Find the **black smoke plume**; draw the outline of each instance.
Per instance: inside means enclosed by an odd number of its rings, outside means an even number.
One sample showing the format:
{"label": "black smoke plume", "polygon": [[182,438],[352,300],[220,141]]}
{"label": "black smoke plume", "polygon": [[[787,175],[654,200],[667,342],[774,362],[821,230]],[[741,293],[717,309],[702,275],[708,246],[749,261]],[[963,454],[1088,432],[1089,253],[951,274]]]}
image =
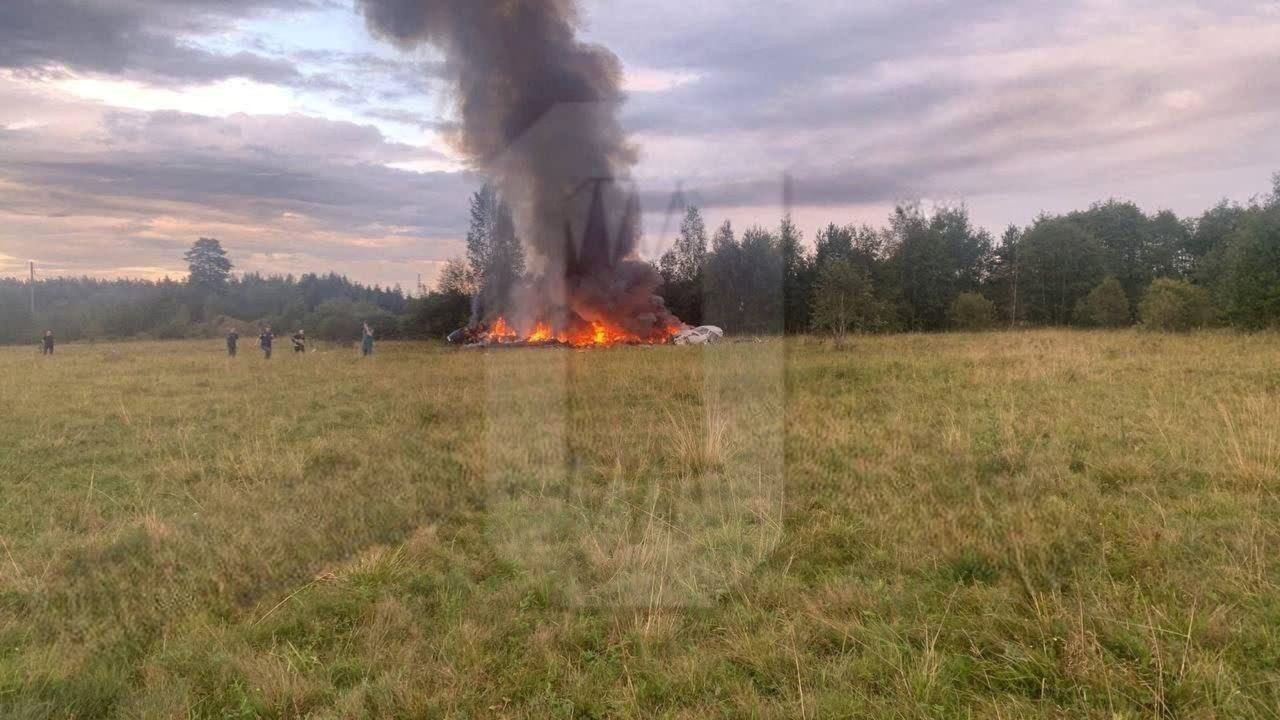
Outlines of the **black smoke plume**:
{"label": "black smoke plume", "polygon": [[634,258],[639,232],[639,210],[630,176],[637,157],[620,121],[622,67],[613,52],[578,40],[579,13],[574,0],[359,0],[371,30],[408,49],[427,43],[444,53],[446,76],[455,90],[461,128],[455,142],[476,169],[491,178],[513,210],[518,232],[540,266],[539,278],[513,293],[511,315],[517,326],[530,327],[535,320],[546,320],[562,329],[583,321],[608,320],[641,337],[651,337],[678,323],[654,294],[659,278],[651,266]]}

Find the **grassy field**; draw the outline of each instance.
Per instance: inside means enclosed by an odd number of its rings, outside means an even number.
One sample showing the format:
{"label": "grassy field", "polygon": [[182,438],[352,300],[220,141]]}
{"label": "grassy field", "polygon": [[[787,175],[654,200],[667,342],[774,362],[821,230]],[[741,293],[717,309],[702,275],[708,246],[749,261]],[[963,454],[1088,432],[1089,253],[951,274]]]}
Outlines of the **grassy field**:
{"label": "grassy field", "polygon": [[232,362],[215,342],[63,346],[49,359],[26,347],[0,349],[0,718],[316,717],[687,718],[1280,718],[1280,336],[1043,332],[865,338],[842,351],[805,339],[696,348],[478,352],[385,343],[371,360],[339,348],[266,361],[247,348]]}

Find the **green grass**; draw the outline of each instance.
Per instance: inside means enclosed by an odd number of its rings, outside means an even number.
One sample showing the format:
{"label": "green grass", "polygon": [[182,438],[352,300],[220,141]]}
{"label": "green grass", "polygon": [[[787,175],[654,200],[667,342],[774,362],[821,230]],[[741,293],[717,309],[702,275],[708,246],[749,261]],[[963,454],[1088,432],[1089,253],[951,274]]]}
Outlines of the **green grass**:
{"label": "green grass", "polygon": [[1276,718],[1280,708],[1280,336],[1041,332],[859,339],[843,352],[809,339],[691,348],[477,352],[388,343],[363,362],[352,350],[225,359],[217,342],[62,346],[53,359],[21,347],[0,350],[0,718],[498,717],[849,718]]}

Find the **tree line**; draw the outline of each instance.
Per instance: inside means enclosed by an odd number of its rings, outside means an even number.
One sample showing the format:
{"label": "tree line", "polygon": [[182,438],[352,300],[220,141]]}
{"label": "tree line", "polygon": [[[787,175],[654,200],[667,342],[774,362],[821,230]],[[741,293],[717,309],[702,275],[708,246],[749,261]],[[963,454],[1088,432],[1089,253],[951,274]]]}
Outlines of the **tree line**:
{"label": "tree line", "polygon": [[829,332],[841,337],[852,332],[971,330],[999,326],[1054,326],[1121,327],[1136,324],[1169,331],[1220,324],[1250,330],[1280,325],[1280,175],[1276,175],[1272,192],[1242,205],[1224,201],[1196,218],[1181,218],[1169,210],[1148,215],[1133,203],[1111,200],[1065,215],[1042,214],[1028,227],[1009,226],[998,238],[972,223],[965,206],[925,209],[916,203],[897,206],[885,227],[831,224],[819,231],[809,247],[788,217],[775,229],[752,227],[739,235],[728,221],[709,235],[699,208],[688,207],[673,247],[661,258],[662,293],[675,313],[692,324],[716,324],[733,333]]}
{"label": "tree line", "polygon": [[[789,217],[774,228],[751,227],[739,233],[729,221],[710,231],[699,208],[687,207],[672,247],[658,261],[663,296],[671,310],[691,325],[715,324],[734,334],[829,332],[839,338],[858,333],[1038,326],[1123,327],[1137,324],[1167,331],[1218,325],[1250,330],[1280,326],[1280,173],[1270,193],[1241,204],[1224,201],[1191,219],[1166,210],[1148,214],[1131,202],[1110,200],[1067,214],[1041,214],[1027,227],[1009,226],[998,237],[974,225],[964,205],[926,208],[915,202],[897,206],[884,226],[829,224],[808,243]],[[216,240],[201,238],[186,255],[191,275],[185,282],[63,278],[36,282],[38,312],[33,318],[27,304],[28,284],[16,279],[0,279],[0,343],[32,342],[46,328],[66,340],[137,337],[176,338],[218,334],[227,323],[306,329],[314,337],[337,340],[358,337],[361,322],[370,322],[381,337],[439,338],[468,323],[501,311],[526,270],[526,259],[509,210],[495,190],[487,185],[472,196],[465,257],[448,261],[432,292],[410,299],[401,290],[362,285],[335,274],[291,276],[231,275],[232,263]]]}
{"label": "tree line", "polygon": [[[674,313],[691,325],[715,324],[732,333],[764,334],[822,332],[842,338],[850,333],[959,330],[1035,326],[1122,327],[1138,324],[1165,331],[1219,325],[1251,330],[1280,325],[1280,173],[1270,194],[1240,204],[1224,201],[1194,218],[1182,218],[1167,209],[1149,215],[1133,203],[1111,199],[1068,214],[1041,214],[1028,227],[1009,226],[998,237],[973,223],[964,205],[929,208],[911,202],[895,207],[885,226],[829,224],[808,243],[788,216],[775,228],[750,227],[740,233],[727,221],[710,231],[699,207],[687,207],[672,247],[660,258],[661,294]],[[466,258],[449,262],[434,291],[414,304],[411,325],[425,335],[440,336],[503,304],[524,270],[524,257],[501,198],[488,187],[473,195]]]}
{"label": "tree line", "polygon": [[61,341],[137,338],[169,339],[219,336],[235,325],[242,331],[270,324],[276,331],[303,328],[318,339],[351,340],[360,337],[361,323],[368,321],[382,337],[399,335],[410,301],[400,289],[363,285],[336,274],[266,275],[255,273],[232,275],[232,262],[216,239],[200,238],[185,255],[191,273],[186,280],[105,280],[83,277],[40,280],[35,283],[36,315],[30,313],[30,284],[14,278],[0,278],[0,344],[33,343],[46,330],[52,330]]}

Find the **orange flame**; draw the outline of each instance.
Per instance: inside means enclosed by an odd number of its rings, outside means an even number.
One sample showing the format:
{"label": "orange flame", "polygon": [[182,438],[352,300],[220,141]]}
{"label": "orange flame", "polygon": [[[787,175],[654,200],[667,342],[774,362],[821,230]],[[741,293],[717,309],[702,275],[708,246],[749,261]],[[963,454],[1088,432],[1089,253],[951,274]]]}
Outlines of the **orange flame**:
{"label": "orange flame", "polygon": [[504,318],[499,317],[489,332],[489,336],[503,340],[510,339],[514,340],[518,337],[518,333],[508,325]]}
{"label": "orange flame", "polygon": [[533,343],[547,342],[553,339],[552,332],[549,326],[545,323],[539,322],[535,327],[532,333],[528,336],[527,341]]}
{"label": "orange flame", "polygon": [[589,325],[567,332],[555,332],[546,321],[539,321],[528,335],[522,336],[504,318],[499,317],[487,333],[487,340],[492,343],[561,344],[576,348],[597,347],[605,347],[620,344],[662,344],[678,332],[678,328],[666,328],[650,337],[641,337],[604,322],[594,321]]}

